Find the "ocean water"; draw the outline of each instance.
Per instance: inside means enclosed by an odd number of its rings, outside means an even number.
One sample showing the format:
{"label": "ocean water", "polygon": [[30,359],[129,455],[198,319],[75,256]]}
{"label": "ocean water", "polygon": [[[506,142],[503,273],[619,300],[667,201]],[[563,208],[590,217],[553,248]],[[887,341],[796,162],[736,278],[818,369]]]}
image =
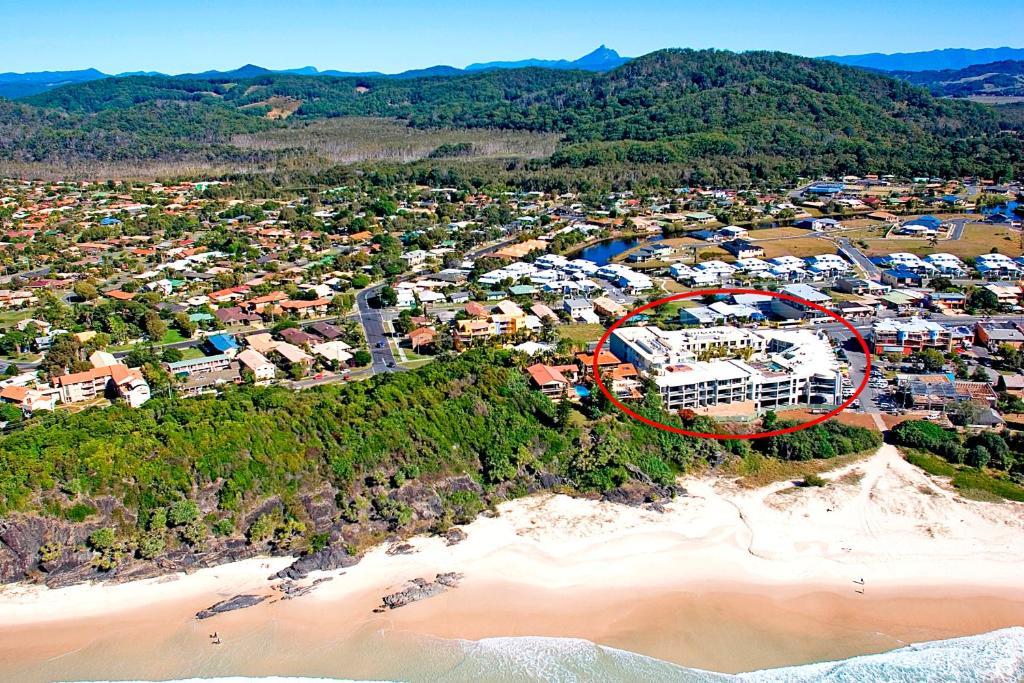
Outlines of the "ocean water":
{"label": "ocean water", "polygon": [[[896,683],[917,683],[925,681],[965,683],[1010,683],[1024,680],[1024,627],[1014,627],[976,636],[916,644],[882,654],[861,656],[839,661],[789,667],[731,675],[693,669],[579,639],[528,637],[491,638],[475,641],[425,639],[418,653],[406,652],[402,663],[392,662],[388,668],[400,675],[373,680],[505,682],[536,681],[610,683],[624,681],[703,683],[735,682],[742,683],[859,683],[881,681]],[[175,683],[240,683],[247,680],[262,683],[337,683],[348,678],[260,677],[179,678]]]}

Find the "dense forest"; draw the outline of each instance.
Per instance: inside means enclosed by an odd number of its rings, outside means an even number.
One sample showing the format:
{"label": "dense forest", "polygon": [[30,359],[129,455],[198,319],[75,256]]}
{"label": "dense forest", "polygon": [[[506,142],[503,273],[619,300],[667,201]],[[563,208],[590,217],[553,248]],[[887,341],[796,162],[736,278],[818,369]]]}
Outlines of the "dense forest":
{"label": "dense forest", "polygon": [[[361,116],[397,118],[419,128],[491,128],[558,133],[564,142],[548,166],[569,168],[666,164],[681,172],[719,163],[740,167],[751,179],[788,178],[797,175],[875,171],[952,176],[970,172],[1001,178],[1024,171],[1024,153],[1018,133],[992,109],[964,101],[933,98],[926,90],[895,79],[832,63],[772,52],[666,50],[650,54],[607,73],[536,69],[501,70],[465,75],[408,79],[340,78],[274,74],[236,81],[145,77],[113,78],[66,86],[0,106],[0,157],[8,160],[43,162],[78,155],[99,159],[149,159],[163,155],[229,159],[245,156],[231,146],[231,136],[332,117]],[[293,103],[292,116],[285,122],[268,119],[272,101]]]}
{"label": "dense forest", "polygon": [[[878,446],[879,434],[831,422],[781,439],[719,443],[656,430],[621,416],[597,391],[594,401],[572,409],[528,388],[518,357],[506,351],[480,349],[442,359],[415,371],[380,376],[365,382],[325,386],[297,393],[283,388],[238,387],[216,396],[189,399],[155,398],[137,410],[122,406],[48,415],[0,440],[0,513],[8,520],[0,529],[0,577],[14,580],[50,557],[50,571],[69,562],[76,570],[103,571],[175,552],[196,556],[220,550],[232,539],[250,551],[315,552],[330,543],[358,546],[397,531],[445,530],[450,524],[466,522],[490,504],[544,487],[637,502],[673,495],[675,477],[694,466],[753,454],[798,461],[857,452]],[[682,426],[680,416],[665,417],[654,391],[639,411]],[[703,417],[689,427],[712,432],[717,426]],[[18,519],[49,519],[44,528]]]}

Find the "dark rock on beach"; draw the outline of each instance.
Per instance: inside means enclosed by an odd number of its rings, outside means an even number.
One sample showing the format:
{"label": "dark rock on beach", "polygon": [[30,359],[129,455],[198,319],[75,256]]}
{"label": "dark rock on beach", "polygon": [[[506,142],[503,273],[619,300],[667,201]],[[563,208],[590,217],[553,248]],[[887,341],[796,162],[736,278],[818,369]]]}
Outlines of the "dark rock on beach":
{"label": "dark rock on beach", "polygon": [[217,603],[206,609],[202,610],[195,615],[199,619],[206,619],[224,613],[254,606],[266,600],[268,596],[262,596],[245,594],[235,596],[231,598]]}
{"label": "dark rock on beach", "polygon": [[314,553],[297,558],[291,565],[269,578],[291,579],[295,580],[305,578],[311,571],[329,571],[337,569],[350,567],[358,563],[362,557],[355,555],[351,555],[344,547],[328,546]]}
{"label": "dark rock on beach", "polygon": [[456,527],[452,527],[442,534],[448,546],[455,545],[465,540],[468,536],[466,532],[460,528]]}
{"label": "dark rock on beach", "polygon": [[313,591],[316,587],[325,582],[331,581],[334,577],[322,577],[307,585],[301,585],[291,580],[286,580],[274,587],[274,589],[279,591],[283,594],[282,600],[289,600],[303,596]]}
{"label": "dark rock on beach", "polygon": [[399,543],[391,545],[386,551],[386,554],[390,556],[399,555],[407,555],[415,553],[416,551],[415,547],[408,543]]}
{"label": "dark rock on beach", "polygon": [[396,609],[440,594],[451,588],[457,587],[464,575],[454,572],[438,573],[433,582],[420,578],[413,579],[409,582],[410,586],[403,590],[383,597],[380,611],[384,608],[391,609]]}

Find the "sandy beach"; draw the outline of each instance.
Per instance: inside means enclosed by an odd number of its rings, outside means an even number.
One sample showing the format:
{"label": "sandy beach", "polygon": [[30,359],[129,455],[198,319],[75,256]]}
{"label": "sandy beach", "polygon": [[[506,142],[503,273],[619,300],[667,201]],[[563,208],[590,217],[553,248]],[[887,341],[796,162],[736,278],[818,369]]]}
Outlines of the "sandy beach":
{"label": "sandy beach", "polygon": [[[788,482],[747,490],[723,478],[687,478],[683,483],[689,493],[659,512],[555,495],[538,496],[501,505],[498,516],[479,519],[465,528],[469,538],[452,547],[436,536],[411,539],[412,554],[389,555],[385,546],[369,552],[360,564],[343,571],[312,575],[302,583],[331,576],[307,595],[285,602],[267,577],[290,562],[285,558],[257,559],[180,575],[121,585],[86,585],[57,590],[9,585],[0,593],[0,680],[159,678],[234,674],[397,678],[410,675],[403,653],[422,658],[448,641],[517,636],[576,637],[692,667],[732,673],[891,650],[904,644],[975,634],[1024,623],[1024,590],[1019,581],[1024,561],[1024,505],[980,503],[963,499],[904,461],[890,445],[873,456],[825,475],[832,482],[824,488],[795,488]],[[460,572],[465,576],[458,588],[399,609],[374,614],[382,596],[402,589],[411,578],[433,579],[438,572]],[[238,593],[270,594],[265,604],[200,621],[194,612]],[[212,647],[208,635],[216,630],[224,643]]]}

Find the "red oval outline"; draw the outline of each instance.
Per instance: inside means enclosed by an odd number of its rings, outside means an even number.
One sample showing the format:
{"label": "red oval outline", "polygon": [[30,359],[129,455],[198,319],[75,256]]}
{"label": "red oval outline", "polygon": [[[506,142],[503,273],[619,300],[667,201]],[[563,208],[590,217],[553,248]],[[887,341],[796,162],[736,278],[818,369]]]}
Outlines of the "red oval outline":
{"label": "red oval outline", "polygon": [[[834,312],[812,302],[790,295],[766,290],[721,288],[683,292],[651,302],[633,310],[613,323],[606,331],[599,341],[594,351],[592,371],[598,387],[613,404],[630,417],[655,428],[692,437],[728,440],[765,438],[787,434],[806,429],[834,417],[851,405],[866,388],[870,376],[871,366],[871,354],[865,339],[850,321]],[[672,301],[716,294],[751,294],[766,295],[802,304],[826,314],[846,327],[854,336],[864,351],[866,360],[863,379],[854,394],[832,411],[816,418],[793,426],[775,430],[750,434],[721,434],[690,431],[648,419],[638,414],[619,401],[606,387],[601,379],[598,359],[601,351],[612,333],[626,321],[639,313]]]}

